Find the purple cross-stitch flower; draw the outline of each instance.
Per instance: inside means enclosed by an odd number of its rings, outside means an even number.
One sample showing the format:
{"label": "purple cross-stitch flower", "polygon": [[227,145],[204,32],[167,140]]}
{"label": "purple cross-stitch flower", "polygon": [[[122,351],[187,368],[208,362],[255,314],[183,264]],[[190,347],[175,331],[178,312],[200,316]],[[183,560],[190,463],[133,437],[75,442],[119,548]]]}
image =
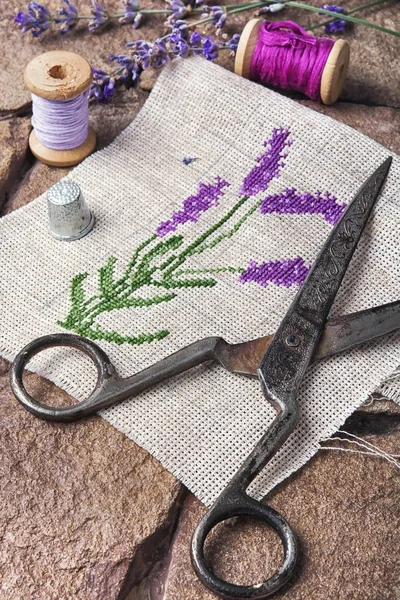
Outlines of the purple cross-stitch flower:
{"label": "purple cross-stitch flower", "polygon": [[307,276],[310,266],[307,266],[301,256],[293,259],[287,259],[265,262],[258,265],[254,260],[250,261],[249,265],[245,271],[240,275],[239,280],[242,283],[254,282],[265,288],[270,283],[280,286],[290,287],[295,284],[301,285]]}
{"label": "purple cross-stitch flower", "polygon": [[22,34],[28,31],[31,31],[33,37],[37,37],[49,28],[52,21],[52,17],[50,11],[45,7],[35,2],[30,2],[27,6],[27,12],[25,13],[21,11],[14,17],[14,21],[20,26]]}
{"label": "purple cross-stitch flower", "polygon": [[[344,32],[346,24],[346,20],[338,18],[339,19],[334,19],[331,23],[327,23],[324,28],[326,33]],[[346,14],[346,10],[340,6],[324,4],[320,7],[325,10],[339,14]]]}
{"label": "purple cross-stitch flower", "polygon": [[126,0],[124,8],[124,16],[119,19],[120,23],[127,24],[132,24],[133,29],[137,29],[140,25],[142,20],[142,15],[140,12],[140,6],[138,0]]}
{"label": "purple cross-stitch flower", "polygon": [[60,8],[58,12],[60,16],[55,19],[56,24],[62,24],[62,28],[60,30],[60,34],[65,34],[71,30],[77,25],[78,21],[78,11],[76,7],[68,0],[63,0],[66,6]]}
{"label": "purple cross-stitch flower", "polygon": [[336,198],[328,192],[322,193],[318,190],[314,195],[307,192],[302,194],[298,193],[295,188],[287,188],[285,192],[268,196],[260,203],[259,211],[263,214],[271,213],[286,214],[321,214],[327,222],[331,224],[336,224],[346,208],[346,204],[339,204]]}
{"label": "purple cross-stitch flower", "polygon": [[184,200],[181,210],[176,211],[169,220],[161,223],[156,230],[156,235],[161,238],[168,233],[176,230],[178,226],[189,221],[197,222],[201,213],[206,211],[213,206],[217,206],[219,198],[224,194],[223,188],[231,184],[217,177],[215,184],[209,184],[199,183],[197,194],[190,196]]}
{"label": "purple cross-stitch flower", "polygon": [[104,27],[109,19],[108,14],[102,5],[96,4],[95,0],[92,0],[92,11],[93,19],[89,22],[88,27],[91,32],[94,32]]}
{"label": "purple cross-stitch flower", "polygon": [[287,155],[285,149],[291,145],[290,130],[283,128],[275,128],[273,132],[271,139],[264,142],[264,146],[268,149],[256,159],[257,163],[243,181],[241,191],[245,196],[253,196],[267,189],[270,182],[275,178],[279,177],[280,169],[285,164],[283,160]]}

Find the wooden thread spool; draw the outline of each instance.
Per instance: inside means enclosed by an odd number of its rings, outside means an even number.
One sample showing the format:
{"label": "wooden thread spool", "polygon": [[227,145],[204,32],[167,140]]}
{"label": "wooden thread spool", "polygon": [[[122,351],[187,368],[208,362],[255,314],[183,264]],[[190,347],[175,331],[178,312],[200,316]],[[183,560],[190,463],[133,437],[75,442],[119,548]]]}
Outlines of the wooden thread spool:
{"label": "wooden thread spool", "polygon": [[[326,105],[333,104],[338,98],[342,90],[348,69],[350,57],[350,47],[347,41],[343,40],[337,40],[332,48],[322,74],[320,89],[321,100]],[[257,45],[260,29],[263,22],[262,18],[250,20],[246,25],[241,35],[236,54],[234,69],[235,73],[246,78],[250,79],[252,56]]]}
{"label": "wooden thread spool", "polygon": [[[24,81],[27,88],[30,92],[46,100],[61,101],[73,99],[88,90],[92,82],[92,70],[88,62],[82,57],[72,52],[64,51],[50,51],[34,58],[27,66],[24,72]],[[29,136],[29,145],[32,152],[39,160],[48,165],[62,167],[76,165],[94,151],[96,144],[96,133],[89,125],[87,139],[77,147],[65,150],[57,150],[46,147],[38,140],[34,128]]]}

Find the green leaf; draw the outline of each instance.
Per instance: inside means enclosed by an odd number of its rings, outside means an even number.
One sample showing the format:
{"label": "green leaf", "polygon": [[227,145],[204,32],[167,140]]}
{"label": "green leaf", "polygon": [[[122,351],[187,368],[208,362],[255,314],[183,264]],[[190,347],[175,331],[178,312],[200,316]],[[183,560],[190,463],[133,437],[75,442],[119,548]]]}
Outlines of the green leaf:
{"label": "green leaf", "polygon": [[213,278],[203,279],[186,279],[182,280],[174,278],[170,275],[166,275],[163,279],[162,284],[166,289],[187,288],[212,287],[216,285],[217,281]]}
{"label": "green leaf", "polygon": [[122,335],[115,331],[108,331],[102,330],[97,324],[94,327],[86,326],[74,329],[77,333],[94,341],[102,340],[119,345],[126,343],[130,345],[140,345],[144,343],[149,343],[153,341],[157,341],[162,339],[169,335],[169,331],[165,329],[157,331],[153,333],[141,333],[136,336]]}
{"label": "green leaf", "polygon": [[73,310],[79,310],[82,305],[84,301],[84,297],[85,295],[82,283],[87,277],[89,273],[82,273],[77,275],[73,278],[71,283],[70,298]]}
{"label": "green leaf", "polygon": [[114,271],[114,266],[117,260],[115,257],[110,257],[105,267],[99,268],[99,287],[105,299],[109,299],[115,297]]}
{"label": "green leaf", "polygon": [[169,301],[176,297],[176,293],[170,293],[172,294],[167,294],[163,296],[156,296],[152,298],[128,298],[124,301],[125,303],[125,307],[142,307],[156,305],[165,302]]}
{"label": "green leaf", "polygon": [[[163,242],[158,243],[155,247],[145,254],[137,268],[135,273],[132,274],[132,291],[145,284],[151,284],[151,276],[153,272],[159,269],[162,269],[163,265],[159,267],[154,266],[150,268],[150,264],[153,259],[159,256],[164,256],[167,252],[175,250],[183,243],[183,235],[176,235]],[[171,260],[170,256],[169,262]]]}
{"label": "green leaf", "polygon": [[109,304],[105,304],[102,308],[101,312],[110,312],[114,310],[119,310],[125,308],[135,307],[140,308],[160,304],[160,303],[169,301],[176,297],[176,293],[171,293],[163,296],[156,296],[152,298],[130,297],[128,295],[124,297],[117,297],[111,300]]}
{"label": "green leaf", "polygon": [[68,329],[72,328],[84,318],[84,310],[85,292],[82,283],[87,277],[89,273],[82,273],[77,275],[72,279],[70,291],[70,296],[71,308],[69,313],[65,320],[65,322],[57,321],[57,324]]}

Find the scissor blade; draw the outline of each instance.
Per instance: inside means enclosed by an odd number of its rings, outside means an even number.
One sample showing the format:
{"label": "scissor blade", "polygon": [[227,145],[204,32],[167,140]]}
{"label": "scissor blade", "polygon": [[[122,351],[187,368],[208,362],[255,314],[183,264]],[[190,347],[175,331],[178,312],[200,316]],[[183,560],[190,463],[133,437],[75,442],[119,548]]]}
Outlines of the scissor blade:
{"label": "scissor blade", "polygon": [[355,347],[363,343],[383,336],[396,331],[400,329],[400,301],[396,301],[391,303],[351,314],[338,318],[329,320],[324,330],[312,359],[313,362],[320,359],[337,354]]}
{"label": "scissor blade", "polygon": [[282,408],[286,405],[296,413],[295,400],[299,386],[317,345],[328,315],[336,295],[358,243],[387,175],[392,160],[390,156],[368,179],[348,206],[342,217],[332,231],[314,263],[303,285],[285,316],[273,340],[261,362],[258,372],[266,397]]}
{"label": "scissor blade", "polygon": [[[361,344],[396,331],[400,329],[400,300],[388,304],[347,315],[327,321],[326,325],[311,360],[313,362],[351,349]],[[217,354],[217,358],[224,367],[234,373],[257,377],[257,369],[267,349],[272,342],[273,334],[243,343],[233,344],[220,344]]]}

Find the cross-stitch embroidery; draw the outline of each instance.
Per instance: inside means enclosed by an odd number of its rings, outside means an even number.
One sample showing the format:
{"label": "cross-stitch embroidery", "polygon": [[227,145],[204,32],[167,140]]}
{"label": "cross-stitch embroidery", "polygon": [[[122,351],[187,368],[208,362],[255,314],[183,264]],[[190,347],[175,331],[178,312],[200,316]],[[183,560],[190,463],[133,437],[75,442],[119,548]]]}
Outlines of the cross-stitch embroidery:
{"label": "cross-stitch embroidery", "polygon": [[[238,201],[214,224],[192,241],[187,241],[181,233],[174,233],[188,222],[197,222],[205,212],[219,204],[229,183],[218,176],[214,183],[199,183],[197,192],[184,200],[181,209],[173,213],[170,218],[159,225],[154,234],[137,247],[122,277],[116,279],[114,267],[117,259],[111,256],[106,265],[99,269],[98,293],[86,299],[84,283],[89,273],[80,273],[72,279],[70,294],[71,310],[64,321],[57,321],[60,326],[94,340],[103,340],[119,344],[126,343],[136,345],[162,339],[170,333],[167,329],[141,333],[136,336],[125,335],[116,331],[105,331],[95,320],[103,313],[129,308],[137,309],[171,301],[175,298],[180,288],[214,287],[218,281],[210,275],[224,272],[238,275],[237,282],[241,284],[255,283],[265,287],[269,284],[287,286],[302,284],[310,268],[301,257],[280,259],[257,264],[253,259],[246,268],[229,266],[203,269],[183,268],[189,257],[203,253],[235,235],[250,216],[257,211],[262,214],[272,213],[287,214],[320,214],[328,223],[335,224],[346,207],[328,192],[300,193],[293,188],[260,199],[259,195],[267,190],[271,181],[278,178],[285,165],[292,139],[288,128],[278,128],[273,130],[271,138],[264,143],[266,149],[256,160],[256,164],[243,180]],[[238,210],[248,204],[247,210],[237,219]],[[146,298],[136,294],[144,287],[146,291]],[[154,291],[154,295],[149,298],[149,291]]]}

